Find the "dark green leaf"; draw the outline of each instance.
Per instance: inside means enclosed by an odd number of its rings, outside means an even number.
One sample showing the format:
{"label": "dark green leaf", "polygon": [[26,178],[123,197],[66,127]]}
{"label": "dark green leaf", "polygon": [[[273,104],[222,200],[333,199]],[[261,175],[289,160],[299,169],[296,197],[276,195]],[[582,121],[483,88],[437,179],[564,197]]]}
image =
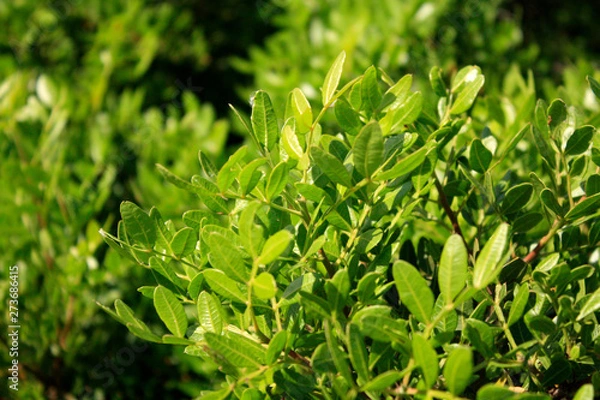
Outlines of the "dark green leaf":
{"label": "dark green leaf", "polygon": [[540,197],[543,204],[551,211],[555,214],[561,216],[563,215],[562,207],[559,204],[554,194],[551,190],[547,188],[541,191]]}
{"label": "dark green leaf", "polygon": [[317,165],[332,182],[348,187],[352,187],[352,180],[348,172],[340,160],[336,157],[324,151],[318,147],[313,146],[311,150],[311,156]]}
{"label": "dark green leaf", "polygon": [[355,167],[360,174],[369,179],[375,171],[380,167],[383,161],[383,152],[384,148],[383,139],[380,126],[377,122],[371,122],[362,129],[356,138],[353,148],[354,162]]}
{"label": "dark green leaf", "polygon": [[600,174],[594,174],[589,176],[586,182],[585,191],[585,192],[587,196],[591,196],[600,193]]}
{"label": "dark green leaf", "polygon": [[549,368],[544,373],[542,381],[542,385],[546,386],[558,384],[570,379],[572,371],[570,363],[566,360],[562,359],[557,360],[553,360]]}
{"label": "dark green leaf", "polygon": [[377,70],[373,65],[366,70],[362,80],[361,87],[361,93],[362,105],[365,110],[369,113],[371,113],[378,108],[381,102],[382,98],[382,94],[381,89],[379,86]]}
{"label": "dark green leaf", "polygon": [[444,82],[442,76],[442,71],[440,67],[433,66],[429,73],[429,80],[432,88],[437,96],[442,97],[447,96],[447,90]]}
{"label": "dark green leaf", "polygon": [[341,99],[336,100],[335,107],[335,115],[338,122],[341,128],[349,134],[353,136],[358,134],[362,125],[360,120],[359,115],[344,98],[339,98]]}
{"label": "dark green leaf", "polygon": [[592,77],[588,75],[587,78],[589,85],[592,91],[596,96],[596,97],[600,99],[600,83],[597,81]]}
{"label": "dark green leaf", "polygon": [[598,212],[600,208],[600,193],[598,193],[593,195],[586,198],[573,207],[565,216],[565,221],[573,221],[582,217],[589,216],[594,214]]}
{"label": "dark green leaf", "polygon": [[576,155],[584,153],[589,147],[593,137],[596,130],[592,125],[586,125],[575,130],[568,140],[565,151],[565,155]]}
{"label": "dark green leaf", "polygon": [[563,101],[559,99],[555,99],[550,105],[547,111],[548,117],[548,124],[550,128],[551,132],[555,133],[554,132],[562,123],[566,121],[568,114],[566,105]]}
{"label": "dark green leaf", "polygon": [[492,154],[483,144],[480,139],[475,139],[471,145],[469,159],[469,163],[472,169],[480,173],[485,173],[489,167],[492,159]]}
{"label": "dark green leaf", "polygon": [[361,392],[378,391],[382,391],[391,387],[398,381],[402,379],[406,375],[406,371],[389,370],[380,374],[369,382],[364,385],[360,388]]}
{"label": "dark green leaf", "polygon": [[528,231],[532,229],[540,223],[544,218],[543,214],[538,213],[534,212],[532,213],[524,214],[515,219],[513,223],[513,231],[519,233],[523,233]]}
{"label": "dark green leaf", "polygon": [[522,183],[511,188],[506,194],[501,207],[503,214],[510,214],[518,211],[524,207],[530,200],[533,193],[533,185],[529,183]]}

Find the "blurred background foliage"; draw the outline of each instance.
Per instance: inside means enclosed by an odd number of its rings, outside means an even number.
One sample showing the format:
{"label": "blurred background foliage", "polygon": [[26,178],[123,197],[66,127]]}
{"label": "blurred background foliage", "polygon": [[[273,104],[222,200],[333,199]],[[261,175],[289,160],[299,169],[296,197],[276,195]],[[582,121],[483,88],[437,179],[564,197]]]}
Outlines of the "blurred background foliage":
{"label": "blurred background foliage", "polygon": [[[93,302],[110,303],[118,297],[135,306],[135,312],[145,320],[156,319],[150,303],[134,290],[153,279],[151,272],[132,266],[102,244],[98,229],[114,231],[120,201],[130,199],[146,209],[155,204],[168,220],[199,201],[165,183],[154,167],[159,162],[178,175],[188,176],[197,171],[198,149],[219,165],[225,161],[229,148],[247,139],[229,114],[228,102],[248,113],[248,99],[257,88],[268,90],[276,107],[282,108],[290,90],[299,86],[316,106],[320,100],[319,88],[330,64],[341,50],[347,51],[346,79],[362,72],[373,63],[398,78],[407,73],[415,74],[415,86],[423,89],[431,66],[438,65],[448,72],[472,63],[483,67],[490,110],[503,109],[493,123],[518,126],[534,106],[531,99],[561,97],[569,104],[581,106],[597,119],[598,107],[587,87],[586,74],[594,75],[600,61],[600,37],[596,34],[600,10],[593,2],[406,0],[272,0],[207,2],[195,0],[152,1],[78,0],[0,0],[0,263],[2,267],[0,298],[3,311],[7,305],[7,272],[10,265],[20,266],[21,398],[186,398],[214,386],[219,379],[215,367],[161,346],[143,347]],[[0,342],[2,362],[9,361],[4,337]],[[519,116],[507,122],[503,115],[525,109]],[[6,385],[1,385],[0,396],[5,398]]]}

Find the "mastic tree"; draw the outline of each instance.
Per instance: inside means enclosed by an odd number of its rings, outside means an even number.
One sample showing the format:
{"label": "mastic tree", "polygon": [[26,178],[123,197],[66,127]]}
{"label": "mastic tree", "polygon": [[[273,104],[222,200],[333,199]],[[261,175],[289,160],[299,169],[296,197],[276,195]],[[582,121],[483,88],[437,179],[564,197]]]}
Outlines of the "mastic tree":
{"label": "mastic tree", "polygon": [[[506,80],[513,83],[513,97],[478,97],[486,79],[478,66],[466,66],[449,78],[438,67],[430,71],[431,91],[439,100],[430,107],[408,74],[396,81],[375,66],[340,86],[345,56],[342,52],[328,71],[321,89],[323,109],[314,110],[300,88],[290,91],[283,116],[277,114],[266,91],[255,92],[249,121],[234,109],[253,142],[236,150],[219,169],[200,151],[198,170],[190,166],[191,179],[180,178],[159,164],[157,168],[167,181],[199,197],[181,219],[165,221],[156,207],[146,211],[130,202],[123,202],[117,235],[101,232],[112,249],[150,270],[157,284],[138,288],[142,295],[151,298],[165,329],[156,331],[137,318],[125,303],[117,299],[114,310],[101,306],[135,335],[149,341],[185,347],[185,353],[218,365],[224,380],[200,399],[306,398],[543,399],[553,396],[591,400],[599,390],[600,342],[597,321],[600,304],[599,256],[600,228],[600,138],[590,116],[558,100],[536,102],[533,79],[513,71]],[[600,96],[600,85],[589,76],[590,90]],[[336,124],[320,124],[327,113],[335,115]]]}

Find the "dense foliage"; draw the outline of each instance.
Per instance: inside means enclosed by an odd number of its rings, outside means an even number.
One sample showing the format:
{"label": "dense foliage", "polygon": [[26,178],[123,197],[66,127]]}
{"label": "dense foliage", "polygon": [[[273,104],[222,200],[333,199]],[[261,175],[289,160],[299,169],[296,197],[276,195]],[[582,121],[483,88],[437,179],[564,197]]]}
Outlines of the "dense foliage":
{"label": "dense foliage", "polygon": [[[519,256],[553,226],[540,202],[541,184],[528,173],[533,172],[554,194],[565,215],[570,191],[575,203],[594,181],[594,152],[553,157],[551,151],[564,150],[575,127],[600,126],[600,107],[586,76],[598,76],[598,39],[593,35],[598,9],[588,4],[508,1],[435,1],[278,0],[202,2],[190,0],[149,1],[75,0],[0,2],[0,220],[1,310],[8,304],[8,267],[19,266],[19,308],[23,333],[20,338],[21,398],[175,398],[196,396],[200,391],[218,388],[226,374],[216,372],[218,362],[183,354],[184,346],[151,346],[129,334],[94,303],[109,304],[119,298],[156,333],[163,329],[147,287],[161,284],[183,299],[189,296],[169,285],[158,270],[139,268],[139,260],[104,244],[98,230],[116,233],[121,201],[128,200],[149,211],[154,205],[173,232],[189,225],[190,208],[209,211],[197,194],[169,184],[157,171],[157,162],[179,177],[193,176],[199,149],[202,165],[231,166],[238,168],[256,159],[257,170],[268,180],[271,168],[283,160],[289,173],[283,203],[273,194],[270,208],[301,197],[294,182],[315,180],[313,190],[324,189],[329,202],[342,192],[325,178],[311,177],[319,169],[306,141],[307,124],[316,126],[312,144],[334,154],[345,166],[353,165],[354,138],[369,121],[385,121],[386,113],[402,104],[388,95],[380,106],[365,110],[358,91],[347,87],[340,97],[347,100],[324,105],[320,88],[332,62],[343,49],[347,55],[340,77],[342,82],[355,81],[373,63],[382,93],[399,78],[410,72],[410,111],[417,120],[398,129],[421,136],[406,135],[405,145],[396,154],[388,153],[391,135],[384,134],[386,157],[401,157],[423,148],[431,130],[457,120],[464,121],[454,139],[436,145],[438,177],[469,245],[469,266],[491,233],[490,211],[510,187],[530,182],[534,185],[531,203],[517,214],[521,225],[539,223],[528,232],[512,231],[511,240]],[[414,208],[428,213],[397,226],[401,254],[424,274],[437,297],[436,261],[450,232],[429,221],[438,190],[426,187],[415,197],[414,189],[386,207],[399,207],[411,197],[422,199]],[[438,64],[444,72],[443,81],[450,84],[460,66],[478,64],[486,74],[482,96],[465,119],[458,113],[444,120],[439,111],[456,100],[456,90],[429,86],[430,67]],[[569,261],[564,252],[557,264],[590,264],[596,269],[593,218],[577,230],[564,221],[545,251],[582,247],[591,253],[589,260]],[[264,155],[245,104],[258,87],[269,93],[275,117],[269,116],[269,130],[277,129],[276,150]],[[492,152],[494,158],[489,171],[494,196],[481,203],[477,183],[463,183],[473,148]],[[552,132],[554,142],[530,154],[533,145],[543,143],[521,129],[531,123],[544,135],[542,110],[560,110],[564,104],[569,115],[564,133]],[[212,209],[210,223],[236,229],[244,202],[235,202],[226,189],[223,194],[228,211]],[[271,223],[274,213],[264,206],[256,210],[266,239],[278,228],[301,234],[297,216]],[[343,202],[349,212],[335,211],[354,228],[373,184],[369,183]],[[338,241],[347,244],[346,225],[329,211],[318,229],[339,230]],[[324,259],[322,253],[305,256],[296,244],[311,241],[299,234],[286,262]],[[269,269],[281,291],[299,272],[280,262],[284,279]],[[518,133],[525,135],[518,146],[499,162],[504,142]],[[394,298],[391,267],[385,300],[397,311],[404,310]],[[300,117],[285,104],[314,109],[311,123],[303,110]],[[5,336],[0,341],[1,361],[10,363]],[[322,270],[314,288],[319,296],[328,277]],[[569,381],[568,394],[577,389],[576,364],[571,364],[574,378]],[[305,205],[315,216],[333,204],[323,203],[319,212],[311,208],[316,196]],[[596,274],[586,278],[587,292],[594,288]],[[192,263],[202,270],[213,263],[203,259]],[[196,232],[187,240],[201,239],[201,227],[189,226]],[[201,173],[206,180],[222,185],[214,175]],[[2,384],[0,398],[14,395]],[[189,323],[200,322],[187,306]],[[352,173],[352,185],[360,183],[359,171]],[[480,207],[485,217],[465,212]],[[382,248],[363,249],[367,258]],[[510,285],[501,305],[514,294]],[[447,221],[440,208],[434,219]],[[411,242],[418,261],[408,256]],[[236,191],[240,180],[236,174],[231,184]],[[537,96],[550,103],[536,105]],[[258,192],[246,188],[251,199]],[[396,247],[389,261],[399,256]],[[225,164],[232,153],[236,161]]]}
{"label": "dense foliage", "polygon": [[[396,81],[373,66],[337,91],[346,55],[340,54],[328,72],[321,89],[323,109],[314,111],[300,88],[290,92],[283,116],[278,116],[266,91],[254,93],[250,122],[239,115],[254,144],[239,148],[219,170],[200,152],[200,171],[187,181],[158,166],[169,182],[198,196],[200,201],[178,221],[164,220],[158,207],[146,212],[131,202],[122,202],[118,236],[102,233],[113,249],[155,272],[158,284],[138,289],[151,300],[165,327],[162,333],[152,330],[119,299],[110,313],[135,335],[153,342],[186,346],[185,353],[218,364],[227,381],[219,391],[205,392],[201,398],[382,398],[551,398],[543,393],[592,400],[598,376],[600,341],[596,313],[600,308],[600,272],[598,268],[600,233],[600,137],[588,118],[559,99],[535,102],[533,81],[512,76],[524,94],[516,115],[495,106],[493,97],[473,104],[486,79],[477,66],[465,67],[452,76],[448,86],[440,68],[430,70],[431,91],[438,97],[437,108],[425,108],[421,92],[413,91],[410,74]],[[338,125],[325,128],[319,123],[326,113],[334,113]],[[590,90],[600,96],[599,84],[589,76]]]}

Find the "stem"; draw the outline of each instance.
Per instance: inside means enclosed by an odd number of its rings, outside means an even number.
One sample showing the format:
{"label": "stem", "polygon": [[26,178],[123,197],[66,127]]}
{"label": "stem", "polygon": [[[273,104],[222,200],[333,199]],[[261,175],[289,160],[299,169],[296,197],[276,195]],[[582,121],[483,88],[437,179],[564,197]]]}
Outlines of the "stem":
{"label": "stem", "polygon": [[438,176],[434,176],[434,182],[439,195],[439,201],[451,222],[453,228],[453,232],[459,235],[462,239],[466,247],[468,254],[471,255],[471,250],[463,234],[458,221],[456,214],[452,210],[447,198],[445,194],[442,186],[437,177]]}
{"label": "stem", "polygon": [[541,251],[563,225],[565,223],[560,219],[556,219],[553,224],[551,229],[538,243],[533,250],[530,251],[522,260],[527,263],[531,263],[534,259],[538,257]]}

